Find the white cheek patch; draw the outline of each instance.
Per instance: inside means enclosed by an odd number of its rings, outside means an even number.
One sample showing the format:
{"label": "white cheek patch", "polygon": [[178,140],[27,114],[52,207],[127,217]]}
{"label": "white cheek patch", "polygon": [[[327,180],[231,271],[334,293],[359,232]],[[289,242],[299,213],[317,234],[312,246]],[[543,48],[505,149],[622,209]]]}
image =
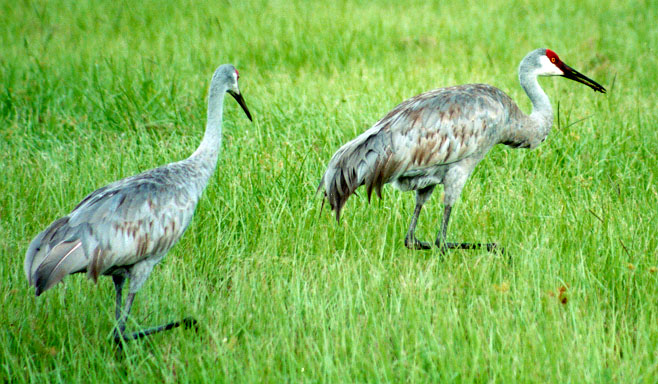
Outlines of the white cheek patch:
{"label": "white cheek patch", "polygon": [[537,69],[537,75],[545,76],[549,76],[564,75],[563,71],[558,68],[555,64],[553,64],[547,56],[540,56],[540,68]]}

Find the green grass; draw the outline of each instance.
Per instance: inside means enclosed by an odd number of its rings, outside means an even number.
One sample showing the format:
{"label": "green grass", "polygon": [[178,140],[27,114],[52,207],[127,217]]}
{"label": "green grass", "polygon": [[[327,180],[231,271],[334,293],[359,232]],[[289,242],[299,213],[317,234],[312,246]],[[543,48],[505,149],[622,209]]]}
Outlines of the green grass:
{"label": "green grass", "polygon": [[[3,1],[0,7],[0,186],[0,382],[442,382],[655,382],[658,375],[658,236],[658,117],[655,85],[658,81],[658,3],[654,1],[522,1],[515,5],[496,2],[361,1],[348,2],[252,1]],[[313,192],[334,150],[366,129],[401,100],[431,88],[479,81],[501,87],[527,112],[531,106],[517,82],[517,64],[528,51],[541,46],[553,48],[564,61],[608,87],[606,96],[561,78],[540,80],[560,115],[547,141],[535,152],[496,147],[476,169],[453,212],[449,234],[453,240],[496,241],[507,247],[505,256],[483,252],[451,252],[442,261],[437,251],[411,253],[402,242],[414,204],[413,196],[385,187],[383,201],[368,203],[363,193],[350,199],[338,226]],[[103,277],[97,286],[78,274],[36,299],[22,272],[27,243],[53,220],[69,212],[84,195],[111,181],[190,155],[200,140],[204,126],[207,86],[213,70],[228,61],[240,68],[242,91],[256,121],[250,124],[232,98],[226,101],[224,140],[218,166],[187,233],[155,271],[137,296],[129,327],[135,329],[190,315],[201,321],[198,333],[177,330],[129,345],[124,358],[116,358],[110,339],[114,320],[112,280]],[[442,213],[440,190],[422,213],[417,235],[428,240],[435,236]]]}

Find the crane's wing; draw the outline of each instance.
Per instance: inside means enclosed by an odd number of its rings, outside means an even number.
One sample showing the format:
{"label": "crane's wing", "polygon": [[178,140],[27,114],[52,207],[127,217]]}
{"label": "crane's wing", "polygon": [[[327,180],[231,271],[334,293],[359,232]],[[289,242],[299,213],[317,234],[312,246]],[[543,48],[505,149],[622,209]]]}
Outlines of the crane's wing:
{"label": "crane's wing", "polygon": [[54,222],[31,242],[26,254],[25,271],[30,283],[36,286],[38,295],[55,284],[68,274],[86,270],[90,278],[95,279],[111,267],[131,265],[151,255],[164,254],[181,237],[193,215],[198,196],[182,184],[171,179],[177,175],[165,166],[118,181],[93,192],[83,199],[69,215]]}
{"label": "crane's wing", "polygon": [[457,162],[472,155],[481,148],[486,147],[485,143],[492,142],[494,133],[490,128],[503,123],[507,117],[507,105],[503,101],[509,100],[508,96],[496,88],[482,84],[474,84],[440,89],[422,94],[410,99],[399,105],[374,126],[379,128],[379,136],[390,136],[384,140],[391,143],[387,149],[388,157],[383,163],[385,166],[375,188],[381,188],[382,184],[402,175],[410,174],[423,169]]}
{"label": "crane's wing", "polygon": [[506,121],[508,108],[514,104],[506,94],[496,88],[482,84],[472,84],[434,90],[413,97],[400,104],[368,130],[339,149],[332,158],[319,186],[339,219],[341,210],[348,197],[360,186],[365,184],[369,199],[373,188],[381,198],[381,186],[401,176],[412,176],[428,168],[456,162],[472,155],[490,142],[494,142],[495,130],[490,128]]}

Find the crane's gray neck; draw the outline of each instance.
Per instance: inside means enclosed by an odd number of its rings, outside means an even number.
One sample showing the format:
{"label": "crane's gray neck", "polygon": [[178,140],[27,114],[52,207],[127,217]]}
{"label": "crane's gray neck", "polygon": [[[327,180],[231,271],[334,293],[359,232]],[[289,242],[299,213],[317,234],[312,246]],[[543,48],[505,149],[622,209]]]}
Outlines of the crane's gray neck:
{"label": "crane's gray neck", "polygon": [[535,51],[524,58],[519,68],[519,82],[531,101],[532,105],[532,111],[530,115],[521,117],[515,120],[517,124],[511,124],[504,135],[501,142],[514,147],[535,148],[544,141],[551,129],[553,117],[552,108],[548,97],[538,84],[536,71],[537,65]]}
{"label": "crane's gray neck", "polygon": [[224,98],[227,88],[225,84],[218,84],[214,77],[210,87],[208,99],[207,122],[205,132],[202,140],[199,146],[193,154],[187,159],[182,162],[184,167],[188,170],[187,183],[194,186],[197,193],[197,197],[200,197],[216,167],[218,155],[220,151],[222,138],[222,127],[223,105]]}
{"label": "crane's gray neck", "polygon": [[520,84],[525,91],[532,103],[533,108],[530,117],[543,125],[541,126],[547,125],[547,129],[551,128],[553,117],[552,107],[549,98],[540,86],[537,79],[537,74],[525,72],[520,72],[519,77]]}
{"label": "crane's gray neck", "polygon": [[207,121],[205,132],[202,141],[197,149],[190,158],[195,158],[201,160],[206,163],[212,163],[213,170],[216,163],[217,157],[221,148],[222,134],[223,102],[227,89],[226,85],[221,85],[211,84],[208,100]]}

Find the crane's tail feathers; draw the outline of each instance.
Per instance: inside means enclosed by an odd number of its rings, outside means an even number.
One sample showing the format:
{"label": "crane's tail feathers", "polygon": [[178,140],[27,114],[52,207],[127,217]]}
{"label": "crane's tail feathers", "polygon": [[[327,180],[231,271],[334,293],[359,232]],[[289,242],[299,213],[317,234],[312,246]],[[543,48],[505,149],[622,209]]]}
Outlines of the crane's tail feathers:
{"label": "crane's tail feathers", "polygon": [[86,266],[87,260],[80,240],[74,241],[62,242],[51,249],[47,257],[42,261],[32,277],[31,281],[33,281],[36,288],[36,295],[38,296],[42,293],[56,284],[69,274],[82,269]]}
{"label": "crane's tail feathers", "polygon": [[37,296],[56,284],[69,274],[83,271],[86,267],[88,260],[80,234],[85,230],[81,227],[73,227],[69,225],[70,217],[66,216],[54,221],[50,226],[35,237],[27,248],[25,259],[24,268],[27,279],[30,285],[35,287]]}
{"label": "crane's tail feathers", "polygon": [[34,272],[48,255],[52,246],[64,240],[67,230],[68,216],[55,221],[46,229],[40,233],[32,240],[27,249],[24,264],[24,270],[28,281],[30,285],[34,285]]}
{"label": "crane's tail feathers", "polygon": [[399,170],[399,165],[392,155],[392,151],[380,142],[370,142],[360,137],[339,149],[330,161],[328,168],[320,182],[318,190],[324,190],[324,199],[328,200],[331,208],[336,214],[336,221],[340,221],[340,214],[347,200],[361,186],[365,184],[369,203],[374,189],[379,198],[382,198],[381,189]]}
{"label": "crane's tail feathers", "polygon": [[42,242],[45,232],[42,232],[35,237],[30,244],[26,253],[26,257],[24,263],[24,271],[29,284],[34,286],[33,273],[33,266],[35,258],[39,253],[43,253],[42,246]]}
{"label": "crane's tail feathers", "polygon": [[388,152],[386,156],[378,157],[374,163],[374,167],[366,179],[364,184],[367,186],[367,192],[368,200],[370,203],[373,189],[381,200],[382,196],[381,190],[382,186],[388,182],[398,168],[398,164],[393,159]]}
{"label": "crane's tail feathers", "polygon": [[[318,217],[318,218],[321,217],[325,203],[325,197],[323,193],[323,195],[322,202],[320,211]],[[316,191],[315,196],[319,193],[322,188],[322,180],[318,187]]]}
{"label": "crane's tail feathers", "polygon": [[328,200],[330,207],[335,213],[337,222],[340,222],[340,214],[343,207],[349,197],[361,184],[357,184],[353,178],[345,177],[342,169],[332,169],[331,166],[324,175],[319,188],[324,189],[323,206],[325,199]]}

